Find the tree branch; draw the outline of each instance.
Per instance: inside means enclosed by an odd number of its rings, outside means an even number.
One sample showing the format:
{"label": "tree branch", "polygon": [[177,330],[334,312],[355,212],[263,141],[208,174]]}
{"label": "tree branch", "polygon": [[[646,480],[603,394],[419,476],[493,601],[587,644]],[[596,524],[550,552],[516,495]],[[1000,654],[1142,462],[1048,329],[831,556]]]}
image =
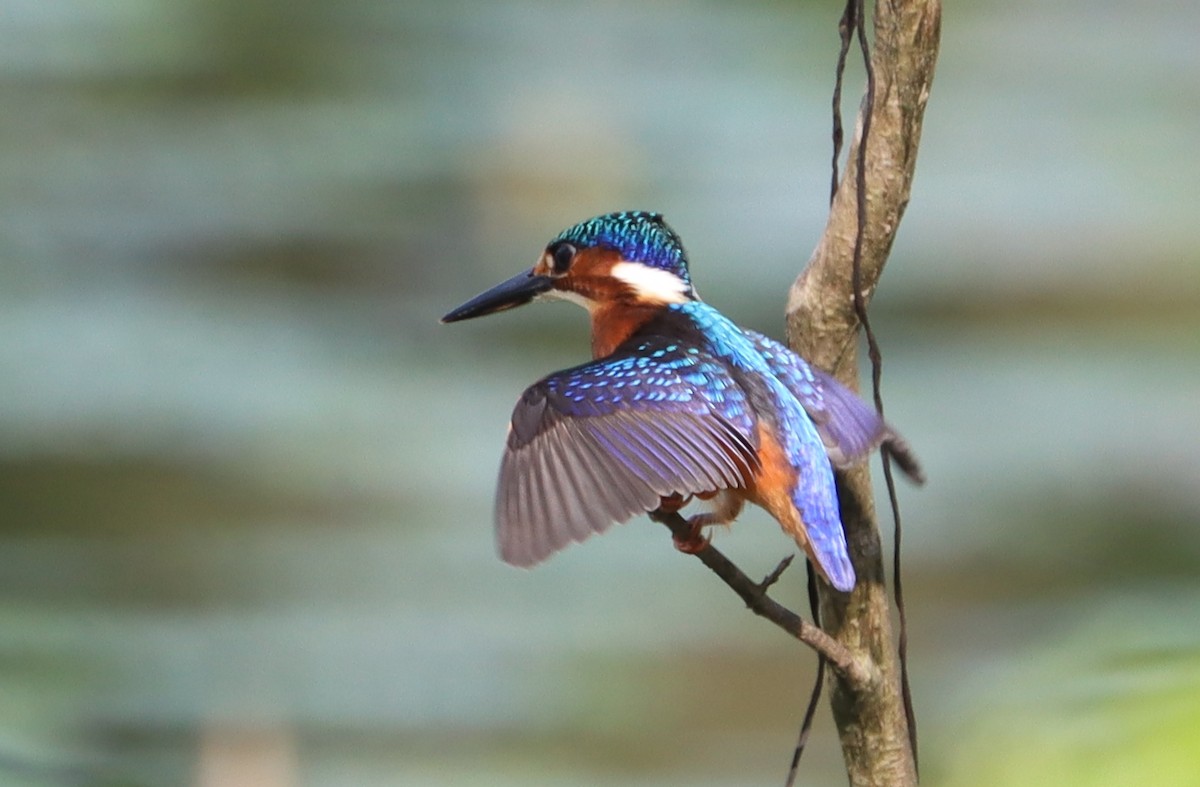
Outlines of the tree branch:
{"label": "tree branch", "polygon": [[[767,592],[790,564],[791,557],[785,559],[761,582],[755,582],[721,552],[708,543],[693,554],[740,596],[751,611],[776,625],[790,635],[825,656],[835,673],[850,685],[866,690],[879,680],[879,674],[869,660],[859,657],[820,628],[771,598]],[[694,535],[692,528],[679,513],[660,510],[649,513],[651,519],[666,525],[679,540],[685,540]]]}
{"label": "tree branch", "polygon": [[[872,66],[875,85],[863,171],[865,222],[859,232],[859,149],[865,117],[860,113],[845,172],[833,201],[825,231],[808,264],[791,289],[787,314],[789,342],[798,353],[855,387],[857,378],[856,276],[863,304],[870,300],[889,253],[909,197],[925,105],[932,80],[940,33],[940,0],[879,0],[875,6]],[[851,594],[821,593],[821,618],[829,635],[878,672],[880,679],[863,688],[839,675],[833,686],[831,699],[851,785],[915,785],[916,771],[900,689],[896,654],[893,649],[879,532],[876,524],[868,468],[860,467],[836,474],[841,514],[858,582]],[[855,271],[856,246],[860,261]]]}

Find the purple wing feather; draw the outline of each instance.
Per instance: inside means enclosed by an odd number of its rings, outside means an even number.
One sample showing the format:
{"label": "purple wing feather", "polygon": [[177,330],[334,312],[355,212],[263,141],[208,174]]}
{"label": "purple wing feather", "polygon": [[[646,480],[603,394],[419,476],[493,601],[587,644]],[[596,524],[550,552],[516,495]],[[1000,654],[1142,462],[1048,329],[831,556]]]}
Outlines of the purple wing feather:
{"label": "purple wing feather", "polygon": [[674,345],[638,347],[636,356],[612,357],[553,374],[526,390],[514,411],[500,474],[495,509],[498,548],[504,561],[520,566],[532,566],[572,543],[659,506],[662,496],[744,487],[757,465],[753,426],[733,385],[728,386],[720,402],[703,395],[682,376],[706,361],[704,356]]}
{"label": "purple wing feather", "polygon": [[[923,484],[925,480],[923,469],[907,441],[884,420],[875,409],[833,377],[818,369],[809,367],[819,387],[828,417],[824,424],[818,423],[818,430],[824,429],[823,438],[831,440],[839,447],[846,465],[857,464],[872,450],[881,445],[896,462],[898,467],[915,483]],[[845,466],[831,452],[831,460],[839,467]]]}
{"label": "purple wing feather", "polygon": [[890,435],[890,429],[875,409],[830,375],[809,365],[797,356],[793,356],[806,370],[812,381],[814,395],[806,399],[798,397],[802,405],[814,420],[835,466],[840,467],[852,466],[863,459]]}
{"label": "purple wing feather", "polygon": [[906,442],[879,414],[872,406],[829,374],[808,364],[805,360],[780,343],[755,332],[746,331],[775,374],[797,399],[813,421],[834,467],[844,468],[858,464],[873,450],[884,445],[902,470],[915,482],[924,483],[924,477],[918,461]]}

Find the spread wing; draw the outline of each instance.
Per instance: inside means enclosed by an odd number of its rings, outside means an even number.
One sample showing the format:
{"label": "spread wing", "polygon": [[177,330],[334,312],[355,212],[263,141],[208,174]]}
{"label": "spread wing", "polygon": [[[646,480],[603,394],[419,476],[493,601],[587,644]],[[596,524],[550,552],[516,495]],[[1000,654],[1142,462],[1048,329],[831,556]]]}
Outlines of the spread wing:
{"label": "spread wing", "polygon": [[839,468],[855,465],[881,444],[885,444],[900,468],[916,482],[924,482],[923,473],[915,456],[907,444],[878,413],[875,409],[829,374],[811,366],[802,358],[780,343],[755,332],[746,331],[766,360],[773,372],[797,399],[814,423],[832,463]]}
{"label": "spread wing", "polygon": [[721,367],[693,349],[671,345],[637,347],[637,355],[613,356],[549,376],[526,390],[515,408],[500,472],[495,511],[499,553],[507,563],[531,567],[568,545],[659,506],[662,496],[744,487],[757,465],[753,424],[742,393]]}

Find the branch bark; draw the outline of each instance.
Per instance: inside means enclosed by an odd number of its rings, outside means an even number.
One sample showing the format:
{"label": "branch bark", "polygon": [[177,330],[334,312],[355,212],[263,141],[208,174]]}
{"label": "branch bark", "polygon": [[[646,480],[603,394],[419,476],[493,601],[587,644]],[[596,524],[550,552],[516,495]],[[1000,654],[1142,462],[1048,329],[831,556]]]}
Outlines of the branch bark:
{"label": "branch bark", "polygon": [[[735,564],[709,543],[692,554],[736,592],[751,611],[776,625],[787,633],[825,657],[836,674],[843,675],[850,685],[867,686],[877,682],[879,676],[871,662],[858,656],[813,623],[808,621],[770,597],[767,592],[790,564],[791,557],[784,560],[761,582],[754,582]],[[660,510],[649,513],[650,518],[667,526],[678,539],[685,540],[694,535],[693,529],[679,513]]]}
{"label": "branch bark", "polygon": [[[880,536],[876,522],[868,468],[861,467],[837,474],[842,519],[859,583],[850,594],[821,592],[821,612],[824,629],[858,659],[867,661],[878,679],[861,684],[836,671],[830,698],[851,784],[855,787],[913,785],[917,780],[900,687],[898,663],[892,639]],[[934,71],[940,34],[940,0],[877,0],[873,20],[875,93],[865,154],[866,218],[862,235],[860,270],[863,300],[872,296],[909,199],[924,111]],[[857,338],[859,322],[854,309],[853,263],[857,224],[858,151],[864,121],[860,111],[846,166],[825,230],[809,262],[791,289],[787,311],[788,341],[799,354],[853,386],[857,384]]]}

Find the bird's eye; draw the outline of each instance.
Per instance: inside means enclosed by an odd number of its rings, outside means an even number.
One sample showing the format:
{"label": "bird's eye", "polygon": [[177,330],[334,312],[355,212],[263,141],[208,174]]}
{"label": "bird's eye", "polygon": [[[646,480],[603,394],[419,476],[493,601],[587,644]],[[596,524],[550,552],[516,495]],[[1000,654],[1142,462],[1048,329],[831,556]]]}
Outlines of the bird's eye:
{"label": "bird's eye", "polygon": [[576,248],[569,243],[560,243],[553,248],[550,253],[553,261],[554,274],[565,274],[569,268],[577,252]]}

